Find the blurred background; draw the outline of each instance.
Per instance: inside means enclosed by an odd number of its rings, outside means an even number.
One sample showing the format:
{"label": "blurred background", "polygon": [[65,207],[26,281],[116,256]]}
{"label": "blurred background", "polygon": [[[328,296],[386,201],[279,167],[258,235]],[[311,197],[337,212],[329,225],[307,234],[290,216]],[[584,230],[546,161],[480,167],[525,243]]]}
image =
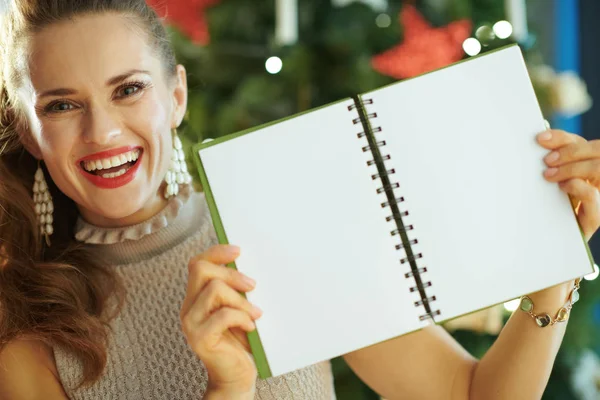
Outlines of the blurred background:
{"label": "blurred background", "polygon": [[[179,60],[189,71],[189,110],[181,133],[188,149],[191,144],[255,126],[436,69],[457,61],[516,42],[522,48],[543,113],[553,126],[594,139],[600,136],[600,117],[591,100],[600,97],[600,81],[596,73],[600,68],[600,2],[595,0],[208,0],[150,0],[149,2],[168,23]],[[580,301],[573,310],[568,330],[543,399],[600,399],[600,284],[596,272],[583,281]],[[492,343],[517,303],[511,302],[452,321],[445,328],[476,357],[481,357]],[[377,395],[359,381],[341,359],[333,361],[338,399],[378,399]],[[592,253],[600,256],[600,238],[592,241]]]}

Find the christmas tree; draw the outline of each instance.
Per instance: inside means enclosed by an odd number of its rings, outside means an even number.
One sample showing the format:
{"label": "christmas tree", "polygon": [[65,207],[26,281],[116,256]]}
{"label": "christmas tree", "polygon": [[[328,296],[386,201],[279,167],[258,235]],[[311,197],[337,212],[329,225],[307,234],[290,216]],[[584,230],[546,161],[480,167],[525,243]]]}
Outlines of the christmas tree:
{"label": "christmas tree", "polygon": [[[577,114],[589,108],[590,101],[582,81],[571,74],[557,74],[545,64],[538,50],[535,38],[512,14],[519,12],[519,1],[497,0],[429,0],[415,1],[387,0],[252,0],[162,0],[150,2],[169,24],[178,59],[188,69],[189,105],[181,137],[186,145],[249,128],[376,88],[389,83],[421,74],[473,55],[518,42],[523,50],[543,112],[548,118],[554,113]],[[572,312],[570,326],[557,360],[544,399],[574,399],[586,390],[593,394],[594,385],[600,386],[600,363],[597,359],[598,344],[600,317],[598,281],[583,283],[581,299]],[[475,356],[481,357],[493,342],[508,314],[501,306],[463,320],[456,321],[448,326],[455,338]],[[333,360],[337,394],[339,399],[378,399],[377,395],[360,382],[341,360]],[[597,374],[588,372],[595,367]]]}

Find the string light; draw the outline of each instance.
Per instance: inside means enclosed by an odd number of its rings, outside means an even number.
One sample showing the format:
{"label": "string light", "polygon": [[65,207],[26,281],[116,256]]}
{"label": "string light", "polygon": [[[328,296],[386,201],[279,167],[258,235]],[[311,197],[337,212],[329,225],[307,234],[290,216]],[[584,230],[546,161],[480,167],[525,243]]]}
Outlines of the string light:
{"label": "string light", "polygon": [[513,28],[510,22],[504,20],[496,22],[493,26],[493,30],[497,37],[501,39],[505,39],[511,36],[513,31]]}
{"label": "string light", "polygon": [[481,44],[477,39],[473,38],[467,38],[463,43],[463,48],[465,52],[466,53],[470,56],[474,56],[480,53],[481,49]]}
{"label": "string light", "polygon": [[388,14],[382,13],[377,16],[375,21],[377,26],[381,28],[386,28],[390,26],[391,24],[391,18]]}
{"label": "string light", "polygon": [[276,74],[280,72],[282,68],[282,60],[278,57],[274,56],[269,58],[268,58],[265,63],[265,67],[267,71],[271,74]]}
{"label": "string light", "polygon": [[488,25],[483,25],[478,28],[475,33],[475,36],[483,46],[486,46],[490,44],[496,37],[495,33],[493,29],[493,28]]}
{"label": "string light", "polygon": [[600,275],[600,271],[598,265],[596,264],[594,264],[594,272],[584,276],[584,279],[589,281],[594,280]]}
{"label": "string light", "polygon": [[520,298],[518,298],[505,303],[504,302],[504,307],[506,311],[512,312],[516,310],[519,307],[520,303]]}

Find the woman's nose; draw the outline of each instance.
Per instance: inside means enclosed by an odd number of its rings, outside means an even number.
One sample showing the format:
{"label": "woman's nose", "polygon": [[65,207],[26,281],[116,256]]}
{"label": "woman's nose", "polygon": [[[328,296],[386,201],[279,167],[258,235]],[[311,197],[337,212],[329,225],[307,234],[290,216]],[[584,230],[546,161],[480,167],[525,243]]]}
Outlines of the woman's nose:
{"label": "woman's nose", "polygon": [[108,145],[115,137],[119,136],[122,132],[120,121],[116,116],[112,115],[110,111],[104,107],[96,105],[87,113],[85,126],[83,128],[84,143],[94,143],[100,145]]}

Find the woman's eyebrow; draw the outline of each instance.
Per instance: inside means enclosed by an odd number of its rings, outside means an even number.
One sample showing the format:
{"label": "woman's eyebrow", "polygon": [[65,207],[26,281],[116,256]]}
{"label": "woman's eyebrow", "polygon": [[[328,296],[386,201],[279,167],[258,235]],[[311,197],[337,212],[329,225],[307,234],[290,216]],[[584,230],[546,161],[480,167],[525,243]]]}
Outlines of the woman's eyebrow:
{"label": "woman's eyebrow", "polygon": [[[143,74],[150,74],[150,72],[146,70],[133,69],[124,73],[111,78],[107,81],[106,86],[112,86],[122,82],[128,78],[132,75],[140,73]],[[77,92],[76,90],[68,88],[58,88],[43,92],[39,97],[41,98],[53,96],[64,96],[76,94]]]}
{"label": "woman's eyebrow", "polygon": [[40,98],[48,97],[53,96],[63,96],[75,94],[77,93],[77,91],[73,89],[63,88],[57,88],[59,89],[55,89],[47,91],[41,94],[39,97]]}
{"label": "woman's eyebrow", "polygon": [[133,69],[124,73],[111,78],[107,81],[106,85],[109,86],[115,85],[125,80],[131,76],[131,75],[138,74],[145,74],[150,75],[150,72],[146,70]]}

